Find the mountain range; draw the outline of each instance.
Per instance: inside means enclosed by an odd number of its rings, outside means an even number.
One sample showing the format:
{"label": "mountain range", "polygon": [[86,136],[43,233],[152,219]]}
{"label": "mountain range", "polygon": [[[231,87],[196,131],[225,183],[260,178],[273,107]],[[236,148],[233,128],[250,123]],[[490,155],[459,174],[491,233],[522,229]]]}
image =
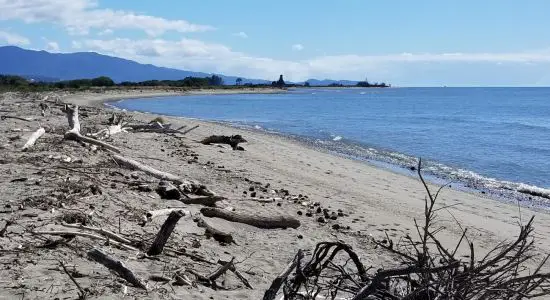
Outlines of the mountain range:
{"label": "mountain range", "polygon": [[[161,67],[148,64],[141,64],[137,62],[121,58],[99,54],[94,52],[60,53],[52,53],[45,51],[28,50],[14,46],[2,46],[0,50],[0,74],[9,75],[17,75],[39,81],[57,81],[99,77],[100,76],[108,76],[116,82],[131,81],[136,82],[150,80],[178,80],[188,77],[204,77],[211,76],[211,73],[198,72]],[[354,85],[358,82],[352,81],[321,80],[311,79],[307,81],[311,86],[328,85],[332,83],[347,85]],[[251,79],[243,78],[243,83],[264,84],[270,84],[272,81],[261,79]],[[234,85],[238,76],[231,76],[216,74],[222,77],[225,84]]]}

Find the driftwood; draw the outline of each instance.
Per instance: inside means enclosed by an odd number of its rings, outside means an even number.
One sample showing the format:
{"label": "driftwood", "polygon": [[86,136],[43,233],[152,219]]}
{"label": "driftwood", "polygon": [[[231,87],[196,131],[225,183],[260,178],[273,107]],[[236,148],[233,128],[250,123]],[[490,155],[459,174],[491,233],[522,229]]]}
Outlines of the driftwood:
{"label": "driftwood", "polygon": [[264,216],[247,214],[231,212],[223,209],[215,208],[203,208],[199,211],[206,217],[216,217],[228,220],[229,221],[242,223],[254,226],[260,228],[268,229],[279,228],[298,228],[300,225],[300,221],[294,217],[286,216]]}
{"label": "driftwood", "polygon": [[298,250],[298,251],[294,258],[281,273],[281,274],[274,279],[270,287],[266,291],[264,295],[263,300],[274,300],[281,286],[287,279],[294,269],[298,266],[299,262],[303,259],[304,255],[302,250]]}
{"label": "driftwood", "polygon": [[114,245],[127,250],[134,251],[139,251],[139,250],[127,244],[116,241],[103,236],[91,234],[91,233],[82,232],[76,231],[34,231],[33,234],[42,235],[48,235],[71,236],[78,236],[85,237],[93,239],[103,240],[107,242],[112,245]]}
{"label": "driftwood", "polygon": [[146,285],[129,269],[120,261],[116,260],[109,256],[105,253],[98,249],[94,248],[87,252],[89,258],[103,265],[116,273],[127,281],[132,284],[136,287],[141,288],[147,290]]}
{"label": "driftwood", "polygon": [[[249,282],[236,268],[234,263],[233,263],[229,266],[229,270],[233,272],[243,283],[247,288],[252,289],[253,289],[253,287]],[[230,262],[219,260],[218,260],[218,264],[223,265],[225,265]]]}
{"label": "driftwood", "polygon": [[116,154],[112,156],[115,161],[120,164],[129,168],[134,169],[140,170],[158,179],[170,181],[176,183],[180,185],[180,189],[183,188],[190,191],[201,191],[201,193],[205,193],[211,195],[216,195],[203,186],[170,173],[164,172],[143,164],[135,160],[118,155]]}
{"label": "driftwood", "polygon": [[169,215],[171,212],[180,210],[184,212],[185,215],[189,215],[191,213],[188,211],[184,210],[181,208],[166,208],[168,209],[164,209],[148,211],[145,215],[147,222],[150,222],[155,218],[162,216]]}
{"label": "driftwood", "polygon": [[100,228],[91,227],[79,224],[71,224],[63,223],[62,225],[66,227],[73,228],[88,230],[94,232],[101,234],[113,240],[117,241],[121,243],[130,245],[134,243],[133,242],[126,238],[107,230]]}
{"label": "driftwood", "polygon": [[149,255],[157,255],[161,253],[164,247],[176,225],[180,218],[186,214],[181,210],[177,210],[171,212],[166,220],[157,234],[155,239],[149,249],[147,253]]}
{"label": "driftwood", "polygon": [[241,147],[238,146],[239,143],[247,142],[241,135],[225,136],[212,135],[202,140],[201,143],[206,145],[215,144],[227,144],[231,146],[233,150],[240,150]]}
{"label": "driftwood", "polygon": [[29,122],[33,120],[32,118],[24,118],[15,116],[3,115],[4,116],[0,116],[1,121],[2,120],[9,119],[15,119],[23,121]]}
{"label": "driftwood", "polygon": [[34,145],[38,138],[39,138],[45,133],[45,129],[41,127],[31,135],[25,144],[22,149],[22,151],[26,151],[32,147]]}
{"label": "driftwood", "polygon": [[205,221],[201,218],[197,218],[197,226],[204,228],[205,228],[205,236],[208,238],[212,237],[215,240],[221,243],[227,243],[225,244],[235,243],[235,242],[231,234],[229,233],[224,232],[212,226]]}
{"label": "driftwood", "polygon": [[68,122],[71,129],[65,133],[64,138],[68,140],[74,140],[95,145],[99,146],[117,153],[120,153],[120,149],[116,147],[89,137],[83,136],[80,132],[81,126],[80,128],[79,115],[79,106],[71,107],[67,104],[64,109],[67,116]]}
{"label": "driftwood", "polygon": [[202,205],[210,207],[215,207],[217,202],[225,199],[225,197],[219,196],[208,196],[204,197],[188,198],[183,198],[178,201],[180,201],[185,204],[195,204]]}

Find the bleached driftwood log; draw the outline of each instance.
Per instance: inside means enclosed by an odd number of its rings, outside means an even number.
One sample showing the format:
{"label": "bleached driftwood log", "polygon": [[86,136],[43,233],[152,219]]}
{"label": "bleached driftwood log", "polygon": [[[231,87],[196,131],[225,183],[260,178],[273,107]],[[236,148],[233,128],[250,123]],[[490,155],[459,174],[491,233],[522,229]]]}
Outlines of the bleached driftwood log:
{"label": "bleached driftwood log", "polygon": [[146,285],[129,269],[122,262],[115,259],[109,256],[105,253],[98,249],[94,248],[87,252],[89,258],[103,265],[116,273],[130,283],[139,288],[147,290]]}
{"label": "bleached driftwood log", "polygon": [[161,216],[169,215],[171,212],[176,211],[181,211],[186,215],[190,215],[190,212],[182,209],[183,208],[165,208],[167,209],[162,209],[149,211],[145,214],[145,218],[147,222],[151,222],[154,219]]}
{"label": "bleached driftwood log", "polygon": [[91,144],[99,146],[117,153],[120,153],[120,150],[116,147],[89,137],[83,136],[80,132],[80,128],[81,130],[78,114],[79,110],[78,106],[71,107],[65,104],[65,112],[67,116],[68,122],[71,129],[65,133],[65,139],[74,140]]}
{"label": "bleached driftwood log", "polygon": [[140,170],[156,178],[173,182],[179,185],[190,191],[200,191],[204,194],[214,196],[215,194],[199,184],[189,180],[180,177],[176,175],[158,170],[146,165],[142,164],[138,161],[115,154],[112,156],[115,161],[120,164],[129,168],[134,169]]}
{"label": "bleached driftwood log", "polygon": [[123,124],[118,124],[116,125],[111,125],[107,128],[101,130],[95,133],[90,134],[90,136],[97,138],[99,137],[104,138],[106,138],[118,133],[126,133],[127,131]]}
{"label": "bleached driftwood log", "polygon": [[230,233],[223,232],[222,230],[216,228],[209,224],[201,218],[197,218],[197,226],[203,228],[205,228],[205,236],[208,238],[212,237],[215,240],[219,242],[224,243],[230,244],[231,243],[235,243],[234,239]]}
{"label": "bleached driftwood log", "polygon": [[154,241],[150,247],[147,253],[149,255],[156,255],[161,254],[163,250],[165,245],[173,231],[179,219],[185,215],[183,211],[179,210],[171,212],[159,231],[156,236]]}
{"label": "bleached driftwood log", "polygon": [[220,201],[225,200],[225,197],[219,196],[205,196],[207,197],[187,198],[178,199],[183,203],[186,204],[195,204],[207,206],[211,207],[215,207],[217,202]]}
{"label": "bleached driftwood log", "polygon": [[22,151],[26,151],[27,150],[33,146],[37,140],[39,138],[45,133],[45,129],[41,127],[31,135],[25,144],[22,149]]}
{"label": "bleached driftwood log", "polygon": [[260,228],[268,229],[279,228],[298,228],[300,225],[300,221],[294,217],[279,215],[281,216],[268,216],[254,215],[241,213],[237,213],[218,208],[213,208],[207,207],[200,210],[203,216],[208,217],[216,217],[224,219],[229,221],[242,223],[254,226]]}

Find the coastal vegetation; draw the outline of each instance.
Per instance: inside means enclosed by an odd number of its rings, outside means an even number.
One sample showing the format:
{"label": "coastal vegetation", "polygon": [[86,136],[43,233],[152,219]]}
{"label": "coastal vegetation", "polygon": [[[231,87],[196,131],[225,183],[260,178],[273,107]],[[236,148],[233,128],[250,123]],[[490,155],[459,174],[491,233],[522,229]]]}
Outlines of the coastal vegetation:
{"label": "coastal vegetation", "polygon": [[[206,77],[187,77],[180,80],[149,80],[137,82],[129,81],[125,81],[117,83],[109,77],[104,76],[88,79],[80,79],[57,81],[44,81],[28,79],[24,77],[15,75],[0,75],[0,91],[47,91],[71,89],[76,90],[83,90],[99,88],[156,88],[207,89],[211,88],[222,89],[261,88],[281,88],[281,89],[293,87],[313,87],[308,81],[302,83],[290,83],[286,82],[281,74],[278,80],[271,82],[271,84],[257,84],[244,82],[243,78],[237,78],[234,85],[226,85],[222,77],[218,75],[213,75]],[[371,83],[365,80],[357,83],[355,87],[389,87],[389,85],[382,83]],[[344,85],[340,83],[332,83],[327,85],[315,85],[314,87],[350,87],[350,85]]]}

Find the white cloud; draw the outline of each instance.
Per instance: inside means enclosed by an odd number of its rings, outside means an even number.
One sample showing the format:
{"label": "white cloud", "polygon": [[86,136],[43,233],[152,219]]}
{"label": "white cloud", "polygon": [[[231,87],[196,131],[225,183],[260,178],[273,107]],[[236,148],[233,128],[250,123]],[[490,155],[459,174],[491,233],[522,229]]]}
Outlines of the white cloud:
{"label": "white cloud", "polygon": [[240,31],[242,32],[234,33],[233,36],[234,36],[242,38],[246,38],[244,39],[248,38],[248,35],[244,32]]}
{"label": "white cloud", "polygon": [[304,49],[304,46],[301,44],[296,44],[292,45],[292,50],[296,51],[300,51]]}
{"label": "white cloud", "polygon": [[53,41],[49,41],[47,44],[46,50],[52,52],[59,52],[60,48],[60,47],[58,43]]}
{"label": "white cloud", "polygon": [[90,50],[134,60],[144,63],[150,63],[162,66],[191,70],[226,74],[254,78],[276,78],[280,74],[284,74],[286,79],[293,81],[301,81],[312,77],[321,78],[341,78],[362,80],[367,74],[371,78],[378,78],[388,81],[401,71],[408,72],[410,66],[429,63],[439,64],[448,63],[492,63],[503,62],[523,64],[528,63],[550,63],[550,51],[546,51],[515,53],[449,53],[435,54],[425,53],[421,54],[407,53],[388,55],[350,55],[320,56],[309,59],[296,61],[284,60],[253,56],[240,52],[234,51],[230,48],[221,44],[207,43],[198,40],[184,39],[177,41],[171,41],[160,39],[151,39],[135,40],[118,38],[107,40],[86,40],[79,42],[73,42],[73,48],[76,44],[85,50]]}
{"label": "white cloud", "polygon": [[106,36],[111,35],[115,32],[112,29],[108,28],[104,30],[99,32],[98,35],[99,36]]}
{"label": "white cloud", "polygon": [[182,33],[189,32],[198,32],[212,30],[213,26],[194,24],[184,20],[168,20],[163,18],[139,14],[129,11],[106,9],[99,8],[97,1],[93,0],[0,0],[0,20],[21,20],[28,23],[32,23],[49,22],[64,26],[71,35],[88,34],[90,29],[134,29],[141,30],[150,35],[158,35],[168,31],[174,31]]}
{"label": "white cloud", "polygon": [[9,45],[25,46],[30,44],[30,40],[27,38],[23,36],[9,32],[0,30],[0,43],[5,43]]}

